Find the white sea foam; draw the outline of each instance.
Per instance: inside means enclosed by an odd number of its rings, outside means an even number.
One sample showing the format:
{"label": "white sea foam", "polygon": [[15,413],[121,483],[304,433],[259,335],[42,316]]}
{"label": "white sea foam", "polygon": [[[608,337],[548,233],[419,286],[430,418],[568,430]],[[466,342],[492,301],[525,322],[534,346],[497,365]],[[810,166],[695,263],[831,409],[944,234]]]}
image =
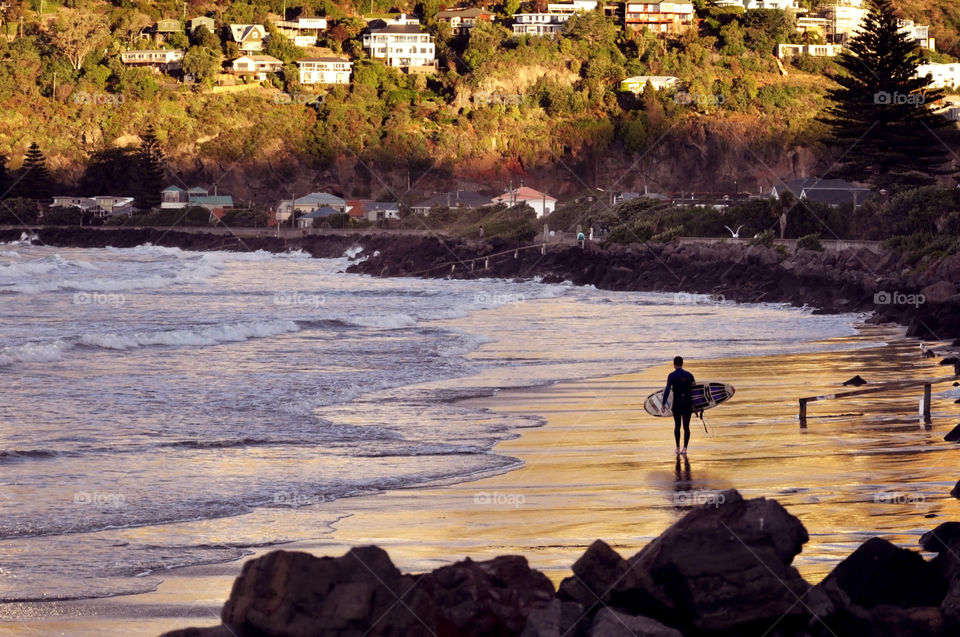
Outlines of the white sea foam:
{"label": "white sea foam", "polygon": [[61,340],[50,342],[32,342],[5,349],[0,352],[0,367],[4,367],[21,362],[48,362],[60,360],[64,352],[74,347],[71,343]]}
{"label": "white sea foam", "polygon": [[194,330],[184,329],[154,332],[136,332],[132,334],[105,333],[101,334],[87,334],[80,337],[79,343],[91,347],[107,349],[124,350],[150,346],[207,346],[230,342],[239,342],[254,338],[261,338],[299,331],[299,327],[293,321],[281,320],[279,321],[264,321],[210,326]]}

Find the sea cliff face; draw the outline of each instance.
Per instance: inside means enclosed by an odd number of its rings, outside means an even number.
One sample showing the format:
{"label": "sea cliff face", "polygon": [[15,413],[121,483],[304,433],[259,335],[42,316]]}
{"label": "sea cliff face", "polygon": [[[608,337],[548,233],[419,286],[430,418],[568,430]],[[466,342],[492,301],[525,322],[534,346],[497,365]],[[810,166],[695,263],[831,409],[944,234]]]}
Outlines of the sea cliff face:
{"label": "sea cliff face", "polygon": [[221,626],[171,631],[163,637],[404,635],[409,636],[625,637],[641,635],[651,637],[777,635],[781,637],[912,636],[956,635],[960,627],[960,522],[943,523],[922,537],[922,548],[938,555],[932,561],[877,537],[865,542],[816,586],[805,581],[791,564],[809,538],[803,524],[776,501],[762,498],[746,500],[735,490],[728,490],[689,512],[638,553],[626,559],[599,539],[572,565],[572,574],[555,590],[549,579],[529,566],[523,556],[502,556],[478,563],[469,559],[420,575],[401,574],[384,551],[374,546],[354,548],[341,557],[318,557],[302,552],[275,551],[246,563],[221,613]]}
{"label": "sea cliff face", "polygon": [[[878,253],[866,248],[833,251],[785,250],[738,242],[675,242],[606,246],[588,242],[584,248],[572,244],[520,245],[500,239],[483,241],[428,235],[371,233],[310,235],[291,239],[145,229],[40,228],[36,232],[39,243],[69,247],[132,247],[148,243],[191,250],[271,251],[302,250],[318,258],[341,257],[350,248],[362,248],[346,271],[376,276],[416,276],[436,278],[537,278],[549,284],[564,281],[609,290],[652,291],[686,294],[677,301],[714,303],[720,298],[743,302],[774,302],[813,307],[820,312],[874,312],[873,321],[907,324],[908,335],[931,341],[960,338],[960,255],[913,263],[905,256],[885,249]],[[0,231],[0,241],[19,240],[22,229]]]}

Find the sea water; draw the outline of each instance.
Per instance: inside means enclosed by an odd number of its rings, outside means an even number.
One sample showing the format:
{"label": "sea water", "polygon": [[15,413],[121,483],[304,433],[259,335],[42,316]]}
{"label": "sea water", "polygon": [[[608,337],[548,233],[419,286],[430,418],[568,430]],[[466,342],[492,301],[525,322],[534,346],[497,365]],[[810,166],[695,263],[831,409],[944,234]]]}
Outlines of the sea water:
{"label": "sea water", "polygon": [[338,517],[301,525],[291,521],[302,510],[335,500],[348,515],[350,497],[416,485],[465,481],[519,467],[520,460],[496,453],[496,444],[541,420],[463,407],[456,399],[491,394],[502,389],[633,371],[668,362],[677,353],[692,359],[796,352],[841,346],[826,339],[853,334],[856,315],[817,316],[805,310],[774,305],[738,305],[710,296],[615,292],[532,281],[381,279],[344,273],[352,259],[365,257],[356,248],[340,259],[313,259],[304,254],[193,252],[150,246],[127,249],[68,249],[7,243],[0,248],[0,600],[68,599],[152,590],[168,568],[237,559],[254,547],[322,536]]}

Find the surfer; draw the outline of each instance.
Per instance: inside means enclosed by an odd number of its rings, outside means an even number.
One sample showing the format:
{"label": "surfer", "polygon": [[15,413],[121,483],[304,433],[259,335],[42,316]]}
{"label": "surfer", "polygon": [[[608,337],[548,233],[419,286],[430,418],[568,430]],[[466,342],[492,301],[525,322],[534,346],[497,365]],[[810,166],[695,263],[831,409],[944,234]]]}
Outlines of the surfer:
{"label": "surfer", "polygon": [[[674,359],[674,371],[668,375],[666,387],[664,391],[661,413],[665,414],[671,389],[675,392],[672,408],[675,426],[676,455],[686,454],[690,435],[690,422],[692,414],[692,407],[691,388],[695,380],[693,375],[682,368],[684,359],[678,355]],[[680,445],[680,430],[682,423],[684,431],[684,440],[682,449]]]}

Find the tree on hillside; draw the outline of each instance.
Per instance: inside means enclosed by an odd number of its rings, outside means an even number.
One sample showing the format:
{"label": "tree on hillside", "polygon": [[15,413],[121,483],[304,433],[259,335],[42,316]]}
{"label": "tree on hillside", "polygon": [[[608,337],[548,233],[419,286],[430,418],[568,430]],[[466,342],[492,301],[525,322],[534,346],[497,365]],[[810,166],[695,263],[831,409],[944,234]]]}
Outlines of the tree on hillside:
{"label": "tree on hillside", "polygon": [[46,165],[46,159],[38,144],[34,141],[28,149],[17,180],[10,193],[10,197],[20,197],[42,202],[49,201],[52,187],[52,180]]}
{"label": "tree on hillside", "polygon": [[78,189],[82,192],[121,196],[129,195],[129,184],[136,184],[139,179],[139,171],[138,166],[139,150],[131,147],[107,148],[93,153],[80,179]]}
{"label": "tree on hillside", "polygon": [[155,130],[151,124],[143,135],[137,158],[138,169],[139,173],[135,188],[135,207],[141,210],[149,210],[159,206],[165,178],[164,155],[156,136]]}
{"label": "tree on hillside", "polygon": [[915,77],[921,58],[918,46],[899,30],[896,13],[890,0],[875,0],[861,32],[851,40],[849,51],[840,54],[839,65],[846,71],[834,77],[839,87],[827,90],[834,104],[822,120],[832,127],[832,142],[840,156],[829,176],[868,182],[877,187],[908,185],[933,181],[932,175],[951,173],[942,167],[948,158],[948,151],[937,132],[950,122],[932,112],[928,106],[943,96],[942,91],[928,89],[932,79]]}
{"label": "tree on hillside", "polygon": [[182,63],[182,68],[185,73],[193,75],[198,82],[205,82],[214,80],[220,72],[222,57],[219,51],[219,46],[215,51],[204,46],[192,46],[187,51],[184,56]]}
{"label": "tree on hillside", "polygon": [[51,30],[51,37],[56,46],[61,50],[75,70],[79,71],[87,54],[99,47],[108,34],[108,30],[103,16],[88,10],[62,11],[56,22],[56,28]]}

